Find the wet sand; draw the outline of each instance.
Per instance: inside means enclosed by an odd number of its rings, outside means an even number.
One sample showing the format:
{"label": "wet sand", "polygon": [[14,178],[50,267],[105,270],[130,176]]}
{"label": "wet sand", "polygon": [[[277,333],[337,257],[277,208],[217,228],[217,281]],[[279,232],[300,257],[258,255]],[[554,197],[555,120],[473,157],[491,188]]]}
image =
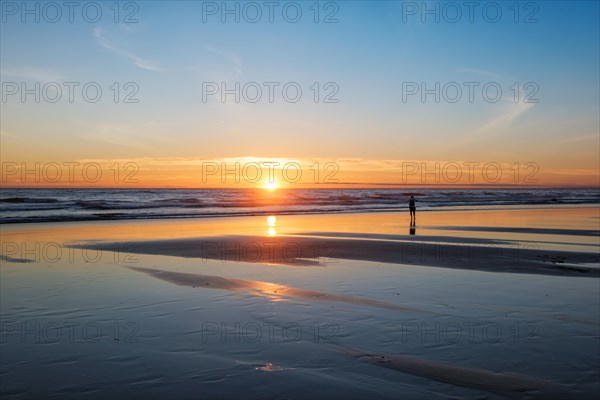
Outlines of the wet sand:
{"label": "wet sand", "polygon": [[533,244],[512,242],[501,240],[474,239],[449,236],[431,236],[416,241],[407,236],[349,235],[336,237],[336,233],[319,233],[314,236],[279,236],[275,238],[266,238],[262,236],[234,236],[152,241],[138,241],[103,243],[73,246],[77,248],[117,252],[125,250],[134,254],[147,254],[217,260],[223,262],[251,262],[296,266],[319,265],[346,260],[468,269],[492,272],[502,272],[594,277],[600,277],[600,254],[591,251],[585,252],[543,250]]}
{"label": "wet sand", "polygon": [[415,232],[411,232],[407,215],[391,213],[229,218],[210,220],[133,221],[3,226],[0,277],[0,393],[3,398],[59,397],[64,398],[166,398],[176,393],[179,398],[441,398],[595,398],[600,394],[598,342],[600,337],[599,238],[599,208],[564,208],[419,213]]}
{"label": "wet sand", "polygon": [[460,366],[413,357],[398,355],[375,354],[355,349],[343,348],[336,348],[336,350],[365,362],[406,373],[421,376],[459,386],[479,388],[491,392],[524,392],[541,389],[547,386],[552,386],[551,382],[513,373],[497,373],[481,369],[465,368]]}

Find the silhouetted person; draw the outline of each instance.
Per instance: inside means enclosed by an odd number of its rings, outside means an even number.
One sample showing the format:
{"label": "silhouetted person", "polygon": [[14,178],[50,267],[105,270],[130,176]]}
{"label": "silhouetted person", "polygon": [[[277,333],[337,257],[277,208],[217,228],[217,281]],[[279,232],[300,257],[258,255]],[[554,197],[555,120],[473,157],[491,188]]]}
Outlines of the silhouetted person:
{"label": "silhouetted person", "polygon": [[409,200],[409,207],[411,222],[411,226],[414,226],[414,222],[416,219],[416,201],[417,201],[412,194]]}

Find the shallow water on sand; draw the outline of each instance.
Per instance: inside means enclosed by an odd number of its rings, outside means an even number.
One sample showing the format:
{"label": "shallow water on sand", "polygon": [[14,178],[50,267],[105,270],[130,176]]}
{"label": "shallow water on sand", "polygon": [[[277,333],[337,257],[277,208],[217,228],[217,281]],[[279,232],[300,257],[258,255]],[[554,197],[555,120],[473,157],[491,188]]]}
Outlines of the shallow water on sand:
{"label": "shallow water on sand", "polygon": [[[2,261],[0,285],[0,393],[7,398],[56,397],[61,398],[266,398],[547,398],[551,396],[594,399],[599,395],[600,291],[598,278],[499,273],[333,259],[316,265],[289,266],[72,249],[53,262],[53,248],[43,246],[52,237],[50,229],[38,235],[13,232],[10,237],[30,238],[28,262]],[[53,239],[87,240],[80,229],[77,236],[56,232]],[[373,358],[373,353],[385,355],[388,359]],[[91,226],[89,235],[100,233]],[[120,230],[113,237],[128,234]]]}

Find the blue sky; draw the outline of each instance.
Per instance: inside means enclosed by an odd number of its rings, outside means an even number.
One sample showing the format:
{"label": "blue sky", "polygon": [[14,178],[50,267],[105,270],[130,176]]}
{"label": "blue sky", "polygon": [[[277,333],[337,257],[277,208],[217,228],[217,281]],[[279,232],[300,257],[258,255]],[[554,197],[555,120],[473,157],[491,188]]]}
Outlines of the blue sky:
{"label": "blue sky", "polygon": [[[220,21],[220,14],[207,16],[208,22],[203,22],[203,2],[140,1],[135,16],[139,23],[115,23],[109,2],[102,2],[103,17],[96,23],[85,22],[76,11],[74,24],[63,18],[58,23],[19,21],[19,15],[5,15],[0,31],[2,82],[98,82],[105,91],[102,101],[92,104],[81,101],[37,104],[10,99],[2,104],[2,156],[11,158],[50,157],[65,159],[127,157],[195,158],[247,156],[387,159],[537,161],[552,169],[591,169],[598,167],[599,49],[599,10],[597,1],[543,1],[518,3],[520,21],[515,24],[511,2],[496,1],[503,13],[498,23],[487,22],[476,7],[473,22],[469,22],[466,7],[459,22],[420,20],[421,15],[404,15],[405,7],[444,7],[444,2],[338,1],[335,23],[313,22],[313,1],[298,2],[304,14],[298,23],[288,23],[276,10],[274,23],[269,23],[265,14],[258,23]],[[202,103],[202,82],[271,82],[297,82],[303,89],[302,101],[291,104],[280,99],[271,104],[264,101],[255,104],[213,101]],[[402,103],[402,82],[425,82],[432,87],[437,82],[497,82],[503,90],[503,100],[490,104],[477,95],[475,102],[421,102],[417,95]],[[111,82],[135,82],[139,87],[138,104],[116,104],[106,100]],[[337,104],[313,103],[309,88],[313,82],[335,82],[339,88]],[[536,104],[512,101],[511,85],[534,82],[538,89]],[[335,8],[326,2],[319,2],[320,20]],[[521,21],[534,10],[536,24]],[[122,1],[120,19],[132,10]],[[279,2],[278,11],[288,2]]]}

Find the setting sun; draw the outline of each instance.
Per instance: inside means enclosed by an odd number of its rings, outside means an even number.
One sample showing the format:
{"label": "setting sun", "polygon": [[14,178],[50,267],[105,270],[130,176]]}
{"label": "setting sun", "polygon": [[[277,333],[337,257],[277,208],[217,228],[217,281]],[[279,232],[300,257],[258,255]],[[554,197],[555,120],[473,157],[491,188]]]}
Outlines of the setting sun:
{"label": "setting sun", "polygon": [[278,188],[278,184],[274,181],[267,181],[263,187],[270,190],[276,189]]}

